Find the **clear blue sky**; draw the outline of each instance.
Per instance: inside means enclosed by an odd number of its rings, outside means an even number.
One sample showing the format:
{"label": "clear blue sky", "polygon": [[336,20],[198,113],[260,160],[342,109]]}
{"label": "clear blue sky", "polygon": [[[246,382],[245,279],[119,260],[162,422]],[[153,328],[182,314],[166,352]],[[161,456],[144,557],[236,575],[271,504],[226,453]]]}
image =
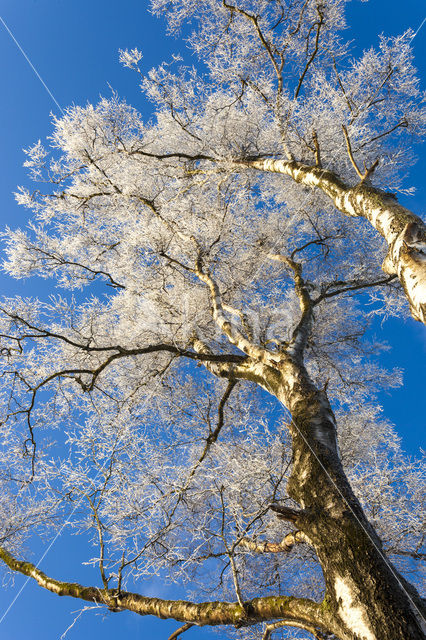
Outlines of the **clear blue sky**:
{"label": "clear blue sky", "polygon": [[[61,107],[98,101],[99,95],[110,95],[111,87],[148,117],[150,109],[140,94],[136,75],[118,64],[118,49],[137,47],[144,52],[143,66],[146,70],[178,52],[184,53],[184,44],[165,37],[164,24],[147,13],[148,0],[1,0],[0,15],[13,33]],[[26,211],[16,206],[12,193],[18,185],[26,182],[22,150],[40,138],[44,139],[51,132],[50,113],[59,114],[59,110],[2,24],[0,22],[0,48],[2,96],[0,100],[0,226],[24,226]],[[405,370],[404,387],[381,398],[385,414],[396,424],[406,449],[413,454],[417,451],[424,426],[425,339],[422,326],[410,320],[405,323],[394,321],[384,327],[384,332],[393,349],[382,357],[388,366],[402,366]],[[24,589],[0,624],[0,637],[4,640],[58,640],[75,617],[70,613],[79,609],[79,603],[68,598],[58,598],[30,583]],[[394,36],[410,27],[416,30],[426,15],[426,2],[420,0],[371,0],[368,4],[353,0],[348,6],[351,36],[362,49],[376,43],[379,32]],[[105,640],[121,638],[147,640],[166,637],[179,625],[174,622],[143,618],[127,613],[96,615],[84,613],[67,635],[68,640],[101,637]],[[55,542],[40,567],[54,577],[92,583],[92,570],[75,567],[74,561],[84,540],[66,538]],[[412,183],[418,188],[415,197],[401,199],[404,204],[420,214],[426,209],[425,152],[412,174]],[[48,284],[17,283],[0,276],[3,294],[44,295],[48,290]],[[414,41],[416,60],[425,89],[426,81],[426,23]],[[15,589],[0,589],[0,620],[24,582],[18,576]],[[190,640],[213,637],[207,630],[192,629],[184,636]],[[150,595],[157,595],[155,582],[139,585],[140,592]],[[33,559],[41,556],[47,548],[40,543]],[[163,590],[161,597],[174,597],[173,590]]]}

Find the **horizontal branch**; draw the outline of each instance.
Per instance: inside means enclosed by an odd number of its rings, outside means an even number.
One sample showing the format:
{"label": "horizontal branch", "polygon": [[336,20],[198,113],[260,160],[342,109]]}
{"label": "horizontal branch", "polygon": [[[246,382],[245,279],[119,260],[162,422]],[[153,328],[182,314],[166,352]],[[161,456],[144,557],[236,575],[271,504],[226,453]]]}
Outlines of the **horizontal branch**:
{"label": "horizontal branch", "polygon": [[190,154],[183,152],[158,153],[148,152],[141,149],[136,149],[134,150],[126,151],[128,155],[138,155],[159,160],[162,160],[175,158],[185,160],[192,162],[204,160],[211,161],[215,161],[214,157],[203,154]]}
{"label": "horizontal branch", "polygon": [[348,281],[347,283],[343,282],[330,283],[327,287],[328,288],[340,286],[342,287],[337,289],[333,291],[328,291],[324,286],[324,291],[315,299],[313,301],[313,305],[316,305],[324,299],[344,294],[345,292],[355,291],[366,288],[371,288],[388,284],[396,279],[397,275],[391,275],[386,278],[381,279],[374,281],[368,282],[364,282],[357,284],[351,285]]}
{"label": "horizontal branch", "polygon": [[281,620],[277,622],[266,625],[262,638],[262,640],[270,640],[272,633],[278,629],[285,627],[289,627],[301,628],[309,632],[318,640],[326,640],[329,636],[328,634],[324,634],[320,631],[314,626],[295,620],[287,618],[288,619]]}
{"label": "horizontal branch", "polygon": [[247,358],[238,354],[227,354],[199,353],[187,349],[164,343],[128,349],[119,345],[101,346],[92,346],[89,344],[83,344],[71,339],[64,335],[42,328],[35,326],[20,316],[9,312],[1,307],[0,311],[12,319],[37,332],[36,334],[16,336],[10,335],[3,335],[2,337],[14,340],[22,340],[27,337],[34,340],[40,338],[53,338],[61,341],[83,351],[90,352],[106,352],[113,351],[117,352],[109,357],[115,359],[122,357],[140,355],[163,351],[196,360],[204,361],[241,364]]}
{"label": "horizontal branch", "polygon": [[186,357],[193,360],[202,361],[222,363],[226,364],[230,363],[241,364],[246,361],[247,357],[236,354],[227,354],[199,353],[170,345],[161,343],[157,345],[152,345],[144,348],[128,349],[120,348],[119,355],[127,356],[136,355],[141,355],[161,351],[169,352],[181,357]]}
{"label": "horizontal branch", "polygon": [[390,548],[385,550],[388,555],[393,555],[409,557],[416,560],[426,561],[426,553],[395,548]]}
{"label": "horizontal branch", "polygon": [[186,623],[193,623],[199,626],[208,626],[226,625],[243,626],[288,617],[295,618],[308,624],[314,624],[326,629],[327,625],[326,614],[319,604],[309,599],[283,596],[271,596],[244,601],[243,606],[237,603],[223,602],[208,602],[196,603],[180,600],[167,600],[151,597],[146,597],[136,593],[89,586],[61,581],[51,578],[31,563],[16,559],[4,548],[0,546],[0,559],[13,571],[18,572],[35,580],[39,586],[60,596],[68,596],[87,601],[105,605],[113,611],[128,610],[142,616],[151,615],[164,619],[173,619]]}
{"label": "horizontal branch", "polygon": [[[93,275],[93,280],[96,276],[100,275],[106,278],[111,282],[107,283],[114,288],[119,289],[126,289],[125,285],[123,285],[114,280],[111,274],[101,269],[95,269],[76,261],[71,261],[66,259],[58,253],[53,253],[43,250],[41,247],[31,244],[28,248],[35,252],[39,253],[46,258],[56,262],[58,266],[66,266],[77,267]],[[71,197],[79,197],[72,194],[67,194]],[[116,242],[112,247],[118,246]],[[112,194],[104,194],[108,196]]]}
{"label": "horizontal branch", "polygon": [[293,548],[296,543],[309,543],[309,538],[301,531],[295,531],[288,534],[278,543],[270,542],[268,541],[258,542],[249,538],[244,538],[239,542],[239,546],[253,552],[262,554],[265,553],[277,553],[288,552]]}

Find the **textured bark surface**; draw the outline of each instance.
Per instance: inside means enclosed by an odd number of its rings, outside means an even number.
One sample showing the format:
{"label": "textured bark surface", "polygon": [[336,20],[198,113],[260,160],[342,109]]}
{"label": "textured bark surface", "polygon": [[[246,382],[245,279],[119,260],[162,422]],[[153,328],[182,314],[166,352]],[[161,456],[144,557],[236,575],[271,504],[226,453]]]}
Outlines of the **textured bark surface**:
{"label": "textured bark surface", "polygon": [[46,575],[29,562],[19,561],[0,546],[0,557],[13,571],[17,571],[32,578],[42,587],[60,596],[68,596],[105,605],[113,611],[128,610],[143,616],[152,615],[164,619],[173,619],[184,622],[193,622],[200,626],[234,625],[240,626],[283,617],[321,627],[327,628],[329,614],[322,611],[320,605],[308,599],[281,596],[258,598],[243,602],[243,608],[239,603],[219,602],[207,602],[197,603],[175,600],[166,600],[150,597],[145,597],[139,594],[123,591],[104,589],[56,580]]}
{"label": "textured bark surface", "polygon": [[364,217],[383,236],[389,247],[388,253],[382,268],[388,275],[397,275],[403,287],[409,302],[412,315],[416,320],[426,323],[426,226],[420,218],[399,204],[393,195],[374,188],[362,182],[354,187],[349,187],[332,172],[319,168],[282,160],[265,159],[259,160],[242,161],[237,164],[262,171],[279,173],[287,175],[297,182],[307,186],[319,188],[330,198],[337,209],[346,215],[352,217]]}
{"label": "textured bark surface", "polygon": [[384,554],[380,540],[366,518],[358,500],[355,496],[345,475],[338,452],[336,422],[326,394],[314,386],[303,364],[302,355],[298,353],[295,357],[283,356],[280,362],[272,361],[268,364],[248,361],[233,368],[233,375],[256,382],[278,398],[290,411],[293,419],[290,426],[293,452],[293,466],[287,489],[289,494],[302,508],[300,516],[294,523],[309,539],[318,556],[325,577],[326,593],[317,622],[322,626],[327,621],[327,630],[342,640],[422,640],[426,637],[421,624],[426,615],[424,603],[416,592],[392,566]]}
{"label": "textured bark surface", "polygon": [[296,524],[309,538],[315,549],[323,570],[326,587],[326,596],[322,605],[332,615],[333,623],[330,630],[343,640],[356,638],[360,640],[419,640],[425,637],[419,622],[422,604],[415,594],[407,592],[407,585],[385,557],[379,539],[365,517],[343,471],[337,448],[335,420],[325,393],[315,388],[303,366],[288,360],[282,365],[283,380],[276,392],[278,397],[291,411],[293,419],[291,426],[294,463],[288,486],[289,495],[304,508]]}

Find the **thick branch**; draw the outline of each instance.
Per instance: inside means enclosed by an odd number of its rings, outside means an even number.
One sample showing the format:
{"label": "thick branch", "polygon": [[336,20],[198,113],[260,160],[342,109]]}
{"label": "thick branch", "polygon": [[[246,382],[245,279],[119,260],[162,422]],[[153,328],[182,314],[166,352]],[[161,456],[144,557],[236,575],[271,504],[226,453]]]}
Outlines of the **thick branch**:
{"label": "thick branch", "polygon": [[244,602],[244,607],[237,603],[221,602],[212,602],[196,603],[179,600],[175,601],[143,596],[139,594],[111,589],[105,589],[60,581],[49,577],[31,563],[18,560],[2,547],[0,547],[0,559],[12,570],[32,578],[42,587],[60,596],[68,596],[105,605],[112,610],[128,610],[143,616],[150,615],[165,619],[173,619],[187,623],[194,623],[200,626],[235,625],[240,626],[287,617],[291,617],[310,624],[318,625],[326,631],[328,624],[327,614],[322,610],[320,605],[308,599],[282,596],[257,598]]}
{"label": "thick branch", "polygon": [[303,355],[307,342],[311,328],[312,320],[312,309],[313,305],[305,282],[302,276],[302,268],[301,264],[296,262],[292,259],[278,254],[269,254],[269,258],[280,261],[287,265],[293,272],[293,276],[295,284],[295,290],[299,300],[299,304],[301,312],[301,317],[296,327],[293,332],[292,338],[287,349],[287,353],[293,356],[299,361],[303,361]]}
{"label": "thick branch", "polygon": [[293,523],[297,523],[298,519],[304,514],[303,510],[299,510],[288,507],[282,505],[274,504],[270,504],[269,508],[276,513],[278,518],[293,522]]}
{"label": "thick branch", "polygon": [[[208,272],[204,271],[201,264],[201,260],[199,258],[195,272],[197,277],[209,287],[211,300],[213,311],[213,318],[218,326],[226,336],[231,344],[235,345],[239,349],[254,359],[261,361],[268,361],[273,355],[260,347],[250,342],[239,330],[236,326],[227,319],[224,313],[224,307],[218,285]],[[238,312],[233,310],[233,313],[239,315]],[[227,309],[231,308],[227,304]]]}
{"label": "thick branch", "polygon": [[336,208],[347,216],[366,218],[385,239],[390,247],[382,268],[389,275],[397,275],[404,289],[410,304],[411,313],[416,320],[426,323],[426,226],[420,218],[399,204],[394,196],[363,183],[351,188],[331,171],[293,161],[265,159],[235,161],[235,166],[251,168],[266,172],[274,172],[290,176],[293,180],[306,186],[319,188],[330,198]]}

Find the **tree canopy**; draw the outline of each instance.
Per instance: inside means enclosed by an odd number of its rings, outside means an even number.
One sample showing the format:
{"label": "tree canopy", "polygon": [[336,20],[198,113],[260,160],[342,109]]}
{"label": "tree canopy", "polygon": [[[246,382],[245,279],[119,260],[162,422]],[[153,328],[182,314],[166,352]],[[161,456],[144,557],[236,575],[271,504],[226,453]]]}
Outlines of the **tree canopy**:
{"label": "tree canopy", "polygon": [[[365,336],[372,317],[410,314],[420,322],[426,319],[426,234],[422,219],[398,204],[407,168],[413,163],[412,141],[425,135],[426,111],[411,57],[412,31],[395,38],[380,37],[380,47],[352,60],[344,35],[344,0],[157,1],[152,10],[167,17],[172,32],[191,22],[189,42],[200,59],[198,67],[186,67],[178,58],[143,75],[138,49],[121,51],[121,63],[139,72],[142,90],[154,106],[150,122],[116,95],[87,107],[73,106],[55,120],[48,148],[39,142],[25,152],[37,191],[19,190],[17,198],[33,215],[27,230],[6,230],[7,272],[18,278],[34,275],[55,280],[62,290],[47,301],[14,297],[1,300],[2,412],[0,557],[9,568],[29,576],[54,593],[183,622],[183,631],[194,625],[224,625],[240,638],[267,638],[277,631],[303,629],[302,637],[375,640],[422,639],[418,566],[423,559],[421,507],[424,496],[424,466],[404,456],[393,426],[379,414],[377,392],[400,384],[399,372],[384,370],[375,357],[384,345]],[[73,531],[90,532],[93,545],[85,559],[99,568],[99,584],[86,586],[51,577],[22,558],[25,541],[33,534],[50,535],[67,521]],[[160,575],[186,591],[188,599],[162,600],[143,594],[143,578]]]}

